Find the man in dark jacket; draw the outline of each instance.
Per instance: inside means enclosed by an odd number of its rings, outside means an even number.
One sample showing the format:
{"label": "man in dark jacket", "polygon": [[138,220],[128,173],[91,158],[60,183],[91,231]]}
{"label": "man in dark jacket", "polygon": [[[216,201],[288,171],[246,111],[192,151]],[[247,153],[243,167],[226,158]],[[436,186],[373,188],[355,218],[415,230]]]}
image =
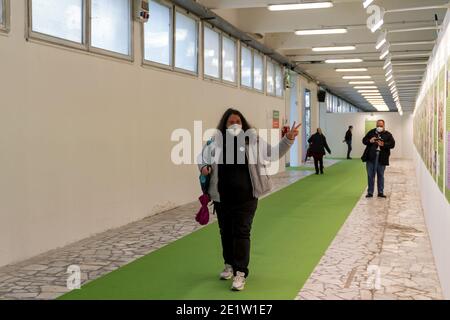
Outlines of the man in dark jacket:
{"label": "man in dark jacket", "polygon": [[370,131],[367,134],[363,139],[363,144],[367,146],[362,157],[363,162],[366,162],[366,166],[368,177],[368,189],[367,198],[372,198],[374,193],[374,188],[375,176],[377,176],[378,197],[383,198],[387,198],[384,194],[384,174],[386,166],[389,166],[390,150],[395,147],[395,140],[391,133],[385,130],[385,121],[380,119],[377,123],[377,128]]}
{"label": "man in dark jacket", "polygon": [[347,144],[348,149],[347,154],[347,159],[352,159],[350,155],[352,150],[352,134],[353,126],[349,126],[349,128],[346,133],[345,136],[344,140],[343,142]]}
{"label": "man in dark jacket", "polygon": [[326,137],[323,135],[322,130],[318,128],[316,133],[311,136],[308,140],[308,142],[310,145],[309,149],[314,159],[316,174],[317,176],[319,173],[319,168],[321,174],[324,174],[324,169],[323,158],[325,154],[325,149],[331,155],[331,151],[327,143]]}

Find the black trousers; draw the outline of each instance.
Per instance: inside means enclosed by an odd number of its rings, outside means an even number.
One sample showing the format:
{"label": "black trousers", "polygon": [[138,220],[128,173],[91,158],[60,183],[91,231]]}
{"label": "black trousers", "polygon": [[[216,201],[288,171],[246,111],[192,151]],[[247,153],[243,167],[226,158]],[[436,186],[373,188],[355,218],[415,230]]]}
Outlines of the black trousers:
{"label": "black trousers", "polygon": [[324,173],[323,172],[324,168],[323,161],[323,155],[321,155],[315,154],[314,156],[313,154],[315,169],[317,174],[318,173],[320,168],[320,172]]}
{"label": "black trousers", "polygon": [[235,205],[215,202],[215,208],[217,215],[220,231],[224,262],[232,266],[235,276],[237,271],[243,272],[247,278],[249,271],[248,267],[250,259],[250,236],[253,219],[257,208],[258,198],[244,203]]}
{"label": "black trousers", "polygon": [[347,155],[347,159],[351,158],[350,157],[350,156],[352,149],[352,142],[350,141],[345,142],[347,143],[348,148]]}

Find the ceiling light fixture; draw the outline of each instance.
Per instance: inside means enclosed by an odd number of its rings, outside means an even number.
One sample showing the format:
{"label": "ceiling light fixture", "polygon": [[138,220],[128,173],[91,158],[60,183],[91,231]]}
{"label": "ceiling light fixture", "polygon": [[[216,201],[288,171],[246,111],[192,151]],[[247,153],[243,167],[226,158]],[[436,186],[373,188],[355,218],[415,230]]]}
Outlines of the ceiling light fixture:
{"label": "ceiling light fixture", "polygon": [[390,66],[392,65],[392,64],[390,57],[389,59],[387,59],[383,67],[384,71],[385,70]]}
{"label": "ceiling light fixture", "polygon": [[366,68],[349,68],[347,69],[336,69],[336,72],[365,72],[369,70]]}
{"label": "ceiling light fixture", "polygon": [[387,57],[387,56],[389,53],[389,46],[386,46],[382,51],[381,55],[380,55],[379,59],[382,60]]}
{"label": "ceiling light fixture", "polygon": [[302,3],[284,4],[270,5],[268,6],[268,10],[273,11],[280,11],[297,10],[318,9],[329,8],[333,7],[333,3],[329,1],[325,2],[309,3]]}
{"label": "ceiling light fixture", "polygon": [[367,97],[381,97],[383,96],[379,93],[363,93],[362,96],[366,98]]}
{"label": "ceiling light fixture", "polygon": [[375,86],[355,86],[354,89],[376,89],[379,87]]}
{"label": "ceiling light fixture", "polygon": [[363,62],[363,60],[361,59],[327,59],[329,60],[325,60],[325,63],[331,64],[344,63],[356,63]]}
{"label": "ceiling light fixture", "polygon": [[368,6],[372,3],[373,3],[374,0],[364,0],[363,5],[364,9],[368,8]]}
{"label": "ceiling light fixture", "polygon": [[375,84],[375,82],[373,81],[350,81],[349,84],[352,85],[366,85]]}
{"label": "ceiling light fixture", "polygon": [[328,29],[324,28],[326,29],[319,29],[303,30],[299,30],[295,31],[295,34],[298,35],[315,35],[334,34],[340,34],[347,33],[347,29],[343,28]]}
{"label": "ceiling light fixture", "polygon": [[378,50],[387,42],[387,33],[386,31],[382,33],[381,33],[377,41],[375,49]]}
{"label": "ceiling light fixture", "polygon": [[315,52],[321,52],[338,51],[348,51],[355,50],[356,48],[356,46],[338,46],[334,47],[315,47],[311,49]]}
{"label": "ceiling light fixture", "polygon": [[371,76],[343,76],[342,78],[345,80],[352,80],[367,79],[371,79]]}

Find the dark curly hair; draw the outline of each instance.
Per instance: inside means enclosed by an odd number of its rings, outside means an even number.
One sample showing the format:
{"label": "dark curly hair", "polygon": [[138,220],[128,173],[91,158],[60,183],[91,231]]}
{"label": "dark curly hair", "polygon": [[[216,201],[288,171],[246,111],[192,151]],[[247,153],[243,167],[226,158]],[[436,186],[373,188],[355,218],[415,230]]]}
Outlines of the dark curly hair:
{"label": "dark curly hair", "polygon": [[224,134],[226,133],[227,127],[227,122],[230,116],[232,115],[236,115],[240,117],[243,131],[246,132],[247,130],[252,128],[252,127],[240,111],[237,110],[232,108],[228,108],[222,116],[217,127],[218,130]]}

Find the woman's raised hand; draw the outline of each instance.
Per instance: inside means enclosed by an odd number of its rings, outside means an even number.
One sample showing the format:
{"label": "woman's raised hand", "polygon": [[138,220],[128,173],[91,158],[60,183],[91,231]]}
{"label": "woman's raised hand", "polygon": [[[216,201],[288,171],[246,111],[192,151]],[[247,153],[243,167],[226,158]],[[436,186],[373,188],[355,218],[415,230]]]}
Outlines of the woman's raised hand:
{"label": "woman's raised hand", "polygon": [[295,140],[295,139],[298,135],[299,134],[299,130],[298,129],[300,128],[302,124],[300,122],[300,124],[296,126],[296,122],[294,122],[292,127],[288,133],[285,135],[291,140]]}

